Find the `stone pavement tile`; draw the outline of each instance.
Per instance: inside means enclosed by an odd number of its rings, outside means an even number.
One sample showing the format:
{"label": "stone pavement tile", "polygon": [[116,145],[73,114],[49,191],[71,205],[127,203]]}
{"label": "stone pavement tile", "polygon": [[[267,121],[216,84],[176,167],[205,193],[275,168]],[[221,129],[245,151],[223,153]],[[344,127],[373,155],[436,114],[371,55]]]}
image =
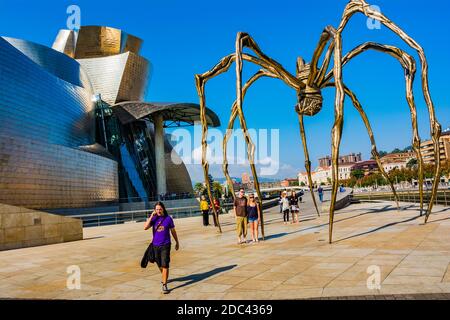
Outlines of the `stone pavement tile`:
{"label": "stone pavement tile", "polygon": [[[224,284],[235,285],[244,281],[248,279],[247,277],[242,277],[223,275],[219,275],[219,276],[212,278],[208,279],[205,281],[206,283],[219,284]],[[264,280],[273,280],[271,279],[261,279]],[[268,273],[267,272],[260,274],[262,275],[266,273]],[[259,277],[259,276],[260,275],[256,276]]]}
{"label": "stone pavement tile", "polygon": [[24,272],[16,272],[18,273],[10,274],[4,278],[4,281],[10,282],[18,284],[31,280],[36,280],[40,278],[38,275],[26,273]]}
{"label": "stone pavement tile", "polygon": [[267,271],[268,270],[272,268],[272,266],[270,265],[257,264],[249,263],[250,264],[246,264],[235,269],[233,270],[239,273],[243,271],[252,271],[257,270],[261,272]]}
{"label": "stone pavement tile", "polygon": [[[175,298],[178,300],[223,300],[227,294],[225,293],[205,293],[187,292],[183,292],[183,293]],[[167,294],[167,298],[172,298],[172,293],[168,295]]]}
{"label": "stone pavement tile", "polygon": [[252,290],[265,291],[269,291],[271,290],[282,283],[282,281],[280,280],[266,280],[252,279],[248,279],[234,286],[233,285],[233,290]]}
{"label": "stone pavement tile", "polygon": [[268,271],[275,273],[280,273],[291,274],[292,276],[300,273],[308,269],[315,264],[313,263],[305,263],[293,261],[289,261],[281,264],[275,267],[273,267],[269,270]]}
{"label": "stone pavement tile", "polygon": [[330,297],[335,296],[351,296],[374,295],[378,294],[378,290],[371,290],[366,287],[368,286],[360,286],[356,287],[352,286],[353,287],[325,287],[323,290],[322,296],[324,297],[326,296]]}
{"label": "stone pavement tile", "polygon": [[284,281],[290,279],[293,275],[289,273],[277,272],[273,272],[270,270],[253,277],[252,279],[257,280],[267,280]]}
{"label": "stone pavement tile", "polygon": [[449,264],[443,277],[442,281],[445,282],[450,282],[450,264]]}
{"label": "stone pavement tile", "polygon": [[116,285],[112,285],[112,286],[107,288],[107,291],[114,292],[123,292],[121,293],[135,292],[139,290],[139,288],[138,287],[124,284],[118,284]]}
{"label": "stone pavement tile", "polygon": [[440,277],[426,276],[415,276],[395,275],[390,275],[381,283],[384,285],[395,284],[400,285],[398,284],[405,285],[423,285],[436,284],[441,283],[442,278]]}
{"label": "stone pavement tile", "polygon": [[160,282],[161,279],[155,280],[157,279],[151,280],[144,278],[140,278],[142,279],[138,279],[124,282],[119,283],[120,285],[129,286],[145,289],[154,286],[159,286]]}
{"label": "stone pavement tile", "polygon": [[423,284],[419,285],[401,284],[402,285],[394,284],[386,284],[382,283],[380,290],[380,294],[406,294],[429,293],[440,293],[444,291],[438,285],[429,285]]}
{"label": "stone pavement tile", "polygon": [[443,283],[439,283],[438,286],[442,291],[442,292],[449,293],[450,293],[450,282],[441,282]]}
{"label": "stone pavement tile", "polygon": [[433,256],[450,257],[450,251],[440,250],[435,250],[437,246],[435,245],[433,245],[433,249],[431,250],[413,250],[410,254],[409,256]]}
{"label": "stone pavement tile", "polygon": [[334,277],[328,277],[323,274],[319,275],[307,275],[299,274],[289,279],[282,283],[285,284],[294,285],[300,287],[324,287],[334,279]]}
{"label": "stone pavement tile", "polygon": [[103,271],[95,273],[94,275],[98,277],[105,278],[116,278],[124,274],[123,272],[118,272],[107,270],[108,271]]}
{"label": "stone pavement tile", "polygon": [[323,268],[321,268],[316,265],[313,266],[301,272],[301,275],[306,276],[323,276],[335,278],[341,274],[346,270],[344,269]]}
{"label": "stone pavement tile", "polygon": [[106,288],[114,286],[114,285],[122,283],[122,281],[106,278],[101,278],[101,279],[88,282],[89,285],[96,287],[102,288]]}
{"label": "stone pavement tile", "polygon": [[403,276],[424,276],[443,277],[445,273],[446,269],[447,268],[430,268],[416,267],[412,268],[410,267],[408,268],[399,266],[392,271],[390,275],[393,276],[398,276],[396,275]]}
{"label": "stone pavement tile", "polygon": [[336,252],[331,249],[323,249],[319,250],[311,251],[305,254],[306,257],[328,257],[333,256]]}
{"label": "stone pavement tile", "polygon": [[367,279],[355,280],[343,280],[335,279],[329,283],[326,287],[327,288],[350,287],[360,287],[367,286]]}
{"label": "stone pavement tile", "polygon": [[131,274],[123,273],[121,275],[115,276],[114,275],[114,279],[115,279],[119,281],[130,281],[137,280],[142,278],[142,276],[139,276],[135,274]]}
{"label": "stone pavement tile", "polygon": [[358,257],[343,257],[335,256],[331,256],[329,257],[325,257],[318,261],[316,262],[325,263],[337,263],[352,264],[352,265],[361,259]]}
{"label": "stone pavement tile", "polygon": [[191,286],[193,287],[189,289],[189,291],[193,291],[201,293],[223,293],[232,288],[234,286],[229,284],[228,285],[222,284],[217,284],[204,282],[197,284]]}
{"label": "stone pavement tile", "polygon": [[280,285],[280,286],[274,289],[271,294],[270,299],[279,300],[301,299],[306,298],[313,298],[320,297],[322,296],[323,288],[301,288],[294,290],[287,290],[282,286],[284,285]]}
{"label": "stone pavement tile", "polygon": [[252,278],[266,271],[255,269],[257,270],[244,270],[232,269],[231,271],[227,272],[227,275],[232,276],[243,277]]}
{"label": "stone pavement tile", "polygon": [[364,257],[376,250],[374,249],[341,249],[339,250],[332,255],[335,257]]}
{"label": "stone pavement tile", "polygon": [[259,261],[259,263],[265,265],[276,266],[280,264],[281,262],[285,261],[290,257],[273,257],[273,256],[269,258],[264,258]]}
{"label": "stone pavement tile", "polygon": [[251,291],[233,290],[235,289],[227,291],[227,292],[223,297],[224,300],[265,300],[270,299],[271,295],[272,295],[272,291],[256,291],[258,290]]}

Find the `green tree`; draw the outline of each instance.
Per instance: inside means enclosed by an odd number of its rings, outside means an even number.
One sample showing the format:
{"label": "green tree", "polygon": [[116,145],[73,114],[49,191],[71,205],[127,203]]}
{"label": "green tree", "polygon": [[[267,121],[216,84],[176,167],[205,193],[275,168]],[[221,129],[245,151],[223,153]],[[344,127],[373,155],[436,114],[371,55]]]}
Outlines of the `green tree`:
{"label": "green tree", "polygon": [[307,185],[303,182],[301,182],[300,186],[305,187]]}
{"label": "green tree", "polygon": [[415,158],[411,158],[413,159],[410,159],[406,165],[407,168],[410,169],[411,169],[417,166],[418,162],[419,161]]}
{"label": "green tree", "polygon": [[222,186],[219,182],[215,181],[214,181],[212,186],[214,197],[219,198],[222,196],[223,190]]}
{"label": "green tree", "polygon": [[357,179],[358,180],[362,179],[364,176],[364,171],[360,169],[355,170],[351,171],[351,177],[353,177]]}
{"label": "green tree", "polygon": [[194,192],[199,195],[202,194],[205,188],[203,184],[204,183],[196,183],[194,186]]}
{"label": "green tree", "polygon": [[409,152],[413,151],[413,147],[411,145],[407,147],[402,151],[405,152]]}

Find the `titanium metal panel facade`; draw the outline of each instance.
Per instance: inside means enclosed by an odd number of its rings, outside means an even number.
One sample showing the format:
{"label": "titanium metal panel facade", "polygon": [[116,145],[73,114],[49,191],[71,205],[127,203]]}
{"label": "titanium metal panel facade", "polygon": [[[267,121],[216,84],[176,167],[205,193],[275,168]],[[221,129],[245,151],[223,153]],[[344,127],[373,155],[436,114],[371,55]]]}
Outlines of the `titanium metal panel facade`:
{"label": "titanium metal panel facade", "polygon": [[67,147],[14,137],[0,136],[0,203],[2,203],[34,209],[68,208],[87,207],[97,205],[101,202],[116,201],[118,197],[118,185],[117,162],[92,153]]}
{"label": "titanium metal panel facade", "polygon": [[95,119],[91,85],[76,61],[49,48],[20,40],[0,38],[0,203],[4,203],[38,209],[43,208],[78,207],[91,205],[95,202],[116,200],[118,196],[117,163],[113,160],[77,149],[81,146],[95,144]]}
{"label": "titanium metal panel facade", "polygon": [[126,52],[132,52],[138,55],[142,42],[142,40],[115,28],[103,26],[82,26],[79,31],[75,54],[76,59],[111,56]]}
{"label": "titanium metal panel facade", "polygon": [[[80,74],[80,67],[73,59],[71,64],[60,63],[66,59],[72,60],[65,55],[55,52],[58,58],[64,58],[59,61],[55,61],[55,67],[60,65],[61,69],[75,67],[76,69],[72,71],[49,72],[47,68],[37,64],[4,39],[0,37],[0,117],[2,121],[0,125],[0,135],[7,136],[27,138],[52,144],[56,144],[71,147],[94,144],[95,132],[94,106],[92,100],[92,92],[86,82],[83,87],[73,85],[75,73]],[[40,46],[29,45],[27,49],[29,54],[46,62],[46,66],[52,64],[47,60],[53,56],[47,52],[53,49]],[[73,81],[68,82],[54,74],[64,74]],[[29,51],[34,48],[40,50],[31,54]],[[79,78],[80,85],[84,81]],[[24,46],[20,48],[25,51]]]}
{"label": "titanium metal panel facade", "polygon": [[146,59],[131,52],[105,57],[82,59],[77,60],[89,76],[95,93],[101,94],[102,100],[110,105],[123,101],[128,101],[143,100],[147,89],[149,74],[149,63]]}

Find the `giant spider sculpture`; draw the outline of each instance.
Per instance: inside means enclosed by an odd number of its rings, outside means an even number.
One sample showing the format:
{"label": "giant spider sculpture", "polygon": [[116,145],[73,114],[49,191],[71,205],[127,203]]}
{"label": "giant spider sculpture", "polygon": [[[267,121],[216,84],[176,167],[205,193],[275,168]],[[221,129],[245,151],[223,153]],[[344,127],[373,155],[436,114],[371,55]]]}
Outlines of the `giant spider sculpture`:
{"label": "giant spider sculpture", "polygon": [[[313,116],[321,110],[323,101],[321,90],[328,87],[334,87],[336,91],[335,102],[335,119],[332,131],[332,191],[329,215],[329,242],[332,242],[333,223],[339,178],[338,173],[338,160],[343,124],[343,109],[345,94],[349,97],[362,118],[371,141],[371,152],[378,165],[380,171],[389,183],[398,205],[398,198],[393,183],[383,168],[369,121],[355,94],[343,82],[342,69],[350,60],[367,50],[374,50],[386,53],[398,60],[403,68],[406,82],[406,98],[410,110],[413,134],[412,145],[418,160],[420,206],[421,216],[423,209],[423,161],[420,150],[420,140],[417,121],[417,114],[413,91],[413,84],[416,72],[416,62],[414,58],[402,50],[393,46],[369,42],[362,44],[342,57],[342,33],[348,22],[355,13],[359,12],[370,18],[377,20],[396,34],[410,47],[417,51],[421,65],[422,88],[429,115],[431,134],[434,146],[435,166],[434,175],[435,177],[425,219],[426,223],[432,210],[438,187],[440,170],[439,143],[442,128],[436,119],[433,103],[429,92],[428,75],[428,64],[422,47],[394,23],[381,13],[375,10],[364,0],[350,0],[346,7],[341,21],[337,29],[329,26],[324,29],[310,63],[306,64],[302,58],[297,59],[297,72],[295,76],[285,70],[283,66],[263,53],[249,34],[240,31],[237,35],[235,52],[223,58],[209,71],[195,76],[197,89],[200,100],[200,112],[202,127],[202,164],[209,196],[212,200],[208,176],[208,163],[206,157],[207,141],[207,123],[205,113],[205,85],[208,80],[228,70],[234,61],[236,66],[237,99],[233,104],[227,130],[223,143],[224,160],[223,170],[232,191],[232,183],[228,171],[226,147],[237,116],[247,145],[247,152],[258,198],[262,199],[257,175],[254,163],[254,155],[255,147],[248,132],[243,110],[243,100],[247,90],[258,78],[267,77],[279,79],[296,91],[298,99],[295,109],[298,115],[301,139],[305,156],[305,166],[312,197],[318,216],[319,212],[313,191],[311,169],[304,125],[304,116]],[[242,69],[244,60],[256,64],[262,68],[242,86]],[[318,67],[318,62],[328,44],[322,65]],[[243,53],[244,46],[253,51],[255,55]],[[328,71],[332,57],[335,63],[332,69]],[[264,238],[264,224],[261,220],[261,231]],[[213,207],[217,222],[217,213]]]}

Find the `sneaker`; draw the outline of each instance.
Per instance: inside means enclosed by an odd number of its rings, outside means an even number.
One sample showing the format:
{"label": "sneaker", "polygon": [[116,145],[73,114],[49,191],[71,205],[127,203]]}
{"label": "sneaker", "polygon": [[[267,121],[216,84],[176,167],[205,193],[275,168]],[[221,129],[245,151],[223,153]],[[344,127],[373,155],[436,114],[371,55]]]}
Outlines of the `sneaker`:
{"label": "sneaker", "polygon": [[171,292],[170,291],[167,286],[167,284],[162,284],[162,290],[163,294],[167,294]]}

